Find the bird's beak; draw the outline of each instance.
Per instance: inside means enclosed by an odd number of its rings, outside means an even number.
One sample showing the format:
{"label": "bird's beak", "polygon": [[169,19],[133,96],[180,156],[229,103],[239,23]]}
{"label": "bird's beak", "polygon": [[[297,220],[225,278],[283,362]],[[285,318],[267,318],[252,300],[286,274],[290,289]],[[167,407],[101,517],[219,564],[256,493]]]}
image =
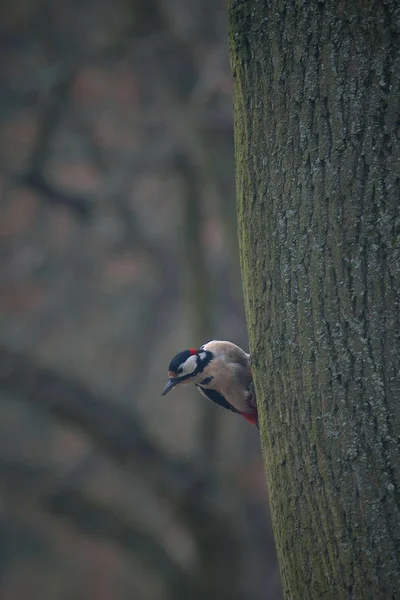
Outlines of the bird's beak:
{"label": "bird's beak", "polygon": [[163,391],[161,395],[164,396],[175,387],[175,386],[178,382],[178,379],[176,378],[170,378],[165,386]]}

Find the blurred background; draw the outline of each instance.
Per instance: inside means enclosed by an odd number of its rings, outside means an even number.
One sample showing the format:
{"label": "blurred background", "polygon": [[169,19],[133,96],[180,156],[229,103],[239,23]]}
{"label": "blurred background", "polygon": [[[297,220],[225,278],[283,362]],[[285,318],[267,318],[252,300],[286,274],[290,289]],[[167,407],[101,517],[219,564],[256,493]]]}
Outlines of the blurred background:
{"label": "blurred background", "polygon": [[226,0],[16,0],[0,4],[0,600],[84,600],[281,599],[257,429],[235,415],[209,403],[190,387],[161,398],[169,361],[179,351],[213,338],[228,339],[248,348],[239,270],[236,231],[231,84],[229,68]]}

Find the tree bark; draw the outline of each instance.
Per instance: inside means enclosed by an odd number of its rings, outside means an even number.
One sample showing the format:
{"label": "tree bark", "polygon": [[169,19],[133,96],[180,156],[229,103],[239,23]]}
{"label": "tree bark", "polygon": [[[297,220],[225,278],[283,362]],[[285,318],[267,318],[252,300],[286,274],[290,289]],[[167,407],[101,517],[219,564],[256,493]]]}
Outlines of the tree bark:
{"label": "tree bark", "polygon": [[400,451],[400,329],[399,306],[400,274],[400,229],[399,192],[400,4],[395,1],[371,1],[230,0],[230,37],[234,92],[236,171],[241,264],[254,376],[261,422],[261,437],[284,593],[289,599],[400,599]]}

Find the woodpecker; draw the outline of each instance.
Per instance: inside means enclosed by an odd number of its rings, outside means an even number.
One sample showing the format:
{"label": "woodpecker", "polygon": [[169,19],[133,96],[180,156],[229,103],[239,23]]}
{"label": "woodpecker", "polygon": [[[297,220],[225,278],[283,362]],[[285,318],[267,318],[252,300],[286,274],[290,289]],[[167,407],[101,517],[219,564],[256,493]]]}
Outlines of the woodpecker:
{"label": "woodpecker", "polygon": [[162,393],[163,397],[179,384],[184,385],[194,383],[202,395],[224,408],[241,415],[250,423],[258,426],[258,416],[250,363],[250,355],[233,343],[226,341],[210,340],[198,349],[192,348],[179,352],[170,362],[168,372],[168,380]]}

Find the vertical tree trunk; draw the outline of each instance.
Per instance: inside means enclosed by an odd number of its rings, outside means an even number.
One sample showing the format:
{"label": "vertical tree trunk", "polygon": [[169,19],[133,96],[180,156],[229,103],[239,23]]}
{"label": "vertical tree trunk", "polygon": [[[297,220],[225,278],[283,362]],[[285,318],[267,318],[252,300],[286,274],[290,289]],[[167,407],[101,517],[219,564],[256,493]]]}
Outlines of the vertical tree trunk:
{"label": "vertical tree trunk", "polygon": [[261,416],[261,433],[277,548],[285,596],[291,599],[400,599],[400,443],[400,324],[399,313],[400,271],[400,139],[399,120],[400,88],[399,1],[351,0],[230,0],[230,38],[234,89],[236,164],[241,263],[256,390]]}

